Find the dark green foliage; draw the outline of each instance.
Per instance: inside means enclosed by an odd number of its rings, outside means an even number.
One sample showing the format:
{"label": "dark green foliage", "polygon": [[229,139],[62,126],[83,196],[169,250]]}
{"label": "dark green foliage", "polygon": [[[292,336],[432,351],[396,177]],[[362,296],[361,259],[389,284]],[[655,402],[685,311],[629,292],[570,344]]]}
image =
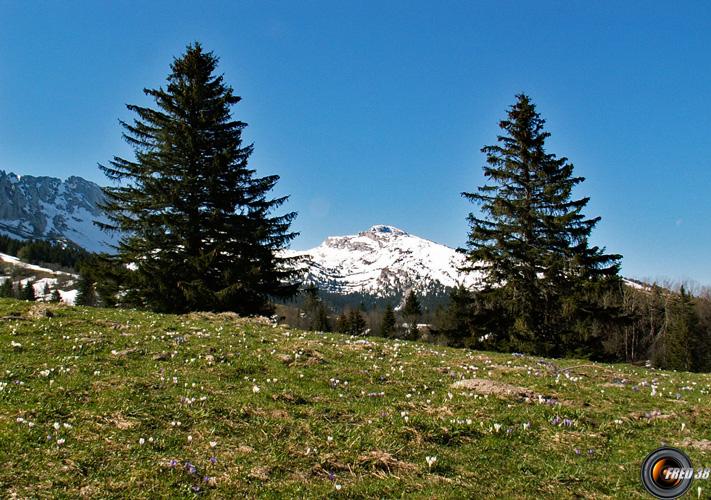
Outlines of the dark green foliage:
{"label": "dark green foliage", "polygon": [[15,297],[15,295],[13,287],[13,283],[11,279],[7,278],[3,282],[0,286],[0,297],[5,298],[11,298]]}
{"label": "dark green foliage", "polygon": [[340,333],[346,333],[356,335],[360,335],[364,333],[367,325],[360,311],[356,309],[353,309],[348,312],[343,312],[337,317],[335,330]]}
{"label": "dark green foliage", "polygon": [[335,331],[339,333],[347,333],[349,330],[349,319],[348,315],[344,312],[340,313],[337,318],[335,324]]}
{"label": "dark green foliage", "polygon": [[268,198],[279,176],[257,177],[247,163],[253,147],[242,143],[242,131],[247,125],[231,118],[231,107],[241,101],[215,72],[218,60],[198,44],[188,46],[184,55],[173,61],[166,88],[143,90],[155,102],[156,108],[128,105],[137,116],[131,123],[123,122],[124,138],[134,148],[135,160],[116,158],[101,170],[120,185],[104,190],[108,200],[104,206],[111,223],[100,226],[109,231],[116,230],[122,233],[117,256],[108,259],[115,270],[135,266],[130,272],[115,272],[112,278],[123,292],[122,303],[167,312],[184,312],[194,310],[227,310],[245,314],[263,314],[272,312],[271,299],[292,296],[298,291],[292,259],[280,257],[279,253],[297,234],[289,231],[295,212],[275,216],[271,213],[285,203],[288,197]]}
{"label": "dark green foliage", "polygon": [[81,275],[78,284],[78,292],[75,301],[75,305],[88,306],[97,306],[98,304],[97,295],[94,281],[89,277],[85,275]]}
{"label": "dark green foliage", "polygon": [[58,289],[55,288],[51,293],[49,301],[53,303],[58,303],[62,301],[61,296]]}
{"label": "dark green foliage", "polygon": [[467,346],[472,344],[473,340],[471,336],[473,330],[472,325],[472,306],[473,302],[472,297],[472,293],[463,286],[460,286],[452,290],[450,294],[449,302],[446,307],[438,309],[434,327],[437,333],[444,336],[448,345],[459,347]]}
{"label": "dark green foliage", "polygon": [[699,365],[704,364],[700,359],[703,352],[702,338],[699,317],[694,305],[693,299],[682,286],[679,294],[669,297],[665,314],[665,328],[655,340],[653,362],[658,368],[690,371],[705,367]]}
{"label": "dark green foliage", "polygon": [[382,320],[380,330],[380,335],[383,337],[394,337],[396,330],[396,319],[393,308],[391,304],[387,304],[385,308],[384,314]]}
{"label": "dark green foliage", "polygon": [[47,296],[48,295],[51,293],[51,289],[50,288],[49,283],[45,282],[45,285],[43,291],[43,295]]}
{"label": "dark green foliage", "polygon": [[28,263],[39,265],[55,265],[63,268],[72,269],[77,269],[81,262],[90,255],[87,251],[75,245],[63,242],[54,242],[39,240],[20,241],[6,236],[0,236],[0,252],[15,256]]}
{"label": "dark green foliage", "polygon": [[29,279],[22,288],[19,294],[19,298],[22,300],[31,301],[35,301],[36,297],[34,289],[33,284]]}
{"label": "dark green foliage", "polygon": [[303,328],[314,331],[330,331],[330,325],[328,319],[328,312],[326,307],[320,297],[318,288],[314,285],[309,285],[303,290],[304,298],[302,308],[305,321]]}
{"label": "dark green foliage", "polygon": [[499,122],[503,133],[498,138],[498,144],[481,148],[488,158],[484,173],[489,183],[478,188],[477,193],[462,193],[464,197],[480,206],[482,218],[470,213],[469,251],[467,270],[484,273],[483,289],[473,297],[474,335],[486,339],[485,347],[552,355],[560,355],[578,350],[599,352],[602,338],[590,337],[590,325],[597,317],[615,319],[620,309],[612,302],[603,300],[603,296],[619,288],[618,273],[620,255],[606,255],[603,249],[588,244],[588,237],[600,218],[586,219],[582,212],[589,198],[572,199],[572,189],[585,178],[573,176],[573,164],[545,151],[545,139],[551,135],[543,130],[544,122],[527,96],[518,95],[505,120]]}
{"label": "dark green foliage", "polygon": [[707,293],[695,299],[696,311],[698,318],[698,327],[691,340],[690,347],[692,351],[692,366],[694,371],[705,372],[711,372],[711,298]]}
{"label": "dark green foliage", "polygon": [[402,314],[408,324],[407,338],[411,340],[416,340],[418,336],[418,332],[417,325],[422,313],[422,309],[416,294],[411,290],[406,297],[405,303],[402,310]]}
{"label": "dark green foliage", "polygon": [[348,328],[347,333],[350,333],[354,335],[359,335],[364,334],[367,326],[366,322],[361,312],[356,309],[350,311],[348,318]]}

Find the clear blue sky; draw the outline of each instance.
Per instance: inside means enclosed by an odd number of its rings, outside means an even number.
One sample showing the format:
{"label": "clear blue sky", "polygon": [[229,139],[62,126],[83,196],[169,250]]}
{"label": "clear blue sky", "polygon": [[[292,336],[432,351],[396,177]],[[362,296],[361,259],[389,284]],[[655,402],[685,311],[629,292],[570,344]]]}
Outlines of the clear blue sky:
{"label": "clear blue sky", "polygon": [[383,222],[451,246],[463,245],[467,230],[465,216],[473,207],[458,196],[483,182],[481,146],[495,142],[499,121],[520,90],[529,94],[548,123],[550,152],[569,157],[586,180],[577,193],[592,197],[587,214],[603,218],[592,240],[624,255],[623,272],[632,277],[691,279],[711,285],[711,44],[711,2],[533,1],[295,1],[157,2],[0,0],[0,168],[30,175],[81,176],[106,184],[95,164],[130,152],[121,139],[117,120],[130,118],[124,103],[146,103],[141,89],[163,84],[172,57],[180,54],[187,43],[197,40],[221,58],[220,69],[242,99],[234,115],[250,124],[245,137],[256,144],[252,164],[260,174],[280,174],[279,193],[293,196],[287,208],[300,212],[294,228],[302,233],[293,247],[310,248],[329,235],[353,233]]}

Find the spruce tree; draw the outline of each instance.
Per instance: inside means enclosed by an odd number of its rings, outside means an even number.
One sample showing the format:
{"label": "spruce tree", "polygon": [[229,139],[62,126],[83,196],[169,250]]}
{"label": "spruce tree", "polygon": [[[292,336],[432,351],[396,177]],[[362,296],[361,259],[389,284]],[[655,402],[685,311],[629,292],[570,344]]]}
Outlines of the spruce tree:
{"label": "spruce tree", "polygon": [[352,309],[348,316],[348,333],[355,335],[362,335],[365,331],[367,326],[365,319],[359,309]]}
{"label": "spruce tree", "polygon": [[29,279],[22,289],[20,293],[20,299],[28,301],[35,301],[36,297],[33,284]]}
{"label": "spruce tree", "polygon": [[392,305],[388,303],[385,308],[380,330],[380,335],[383,337],[390,337],[394,336],[396,329],[396,320],[394,312]]}
{"label": "spruce tree", "polygon": [[58,289],[56,287],[51,293],[49,301],[53,303],[57,303],[61,302],[62,299]]}
{"label": "spruce tree", "polygon": [[306,328],[313,331],[329,331],[330,327],[328,320],[328,311],[319,294],[319,290],[317,286],[310,284],[304,290],[304,295],[303,308],[306,319]]}
{"label": "spruce tree", "polygon": [[604,250],[589,244],[588,237],[600,218],[586,218],[582,212],[590,199],[572,197],[572,189],[585,178],[573,175],[573,165],[564,157],[559,158],[545,150],[545,141],[551,135],[544,130],[544,122],[528,96],[520,94],[499,125],[502,130],[496,144],[482,148],[487,164],[483,170],[488,182],[473,193],[461,193],[465,198],[479,205],[481,216],[469,214],[468,263],[466,270],[483,273],[483,289],[476,295],[473,307],[480,335],[496,348],[557,355],[582,347],[598,353],[602,339],[585,337],[588,331],[587,325],[594,317],[611,318],[616,315],[602,304],[601,295],[619,285],[618,273],[620,256],[604,254]]}
{"label": "spruce tree", "polygon": [[104,190],[108,200],[103,207],[111,222],[100,226],[107,231],[120,231],[121,237],[113,265],[131,272],[112,276],[111,280],[120,279],[120,293],[123,303],[164,312],[183,312],[193,310],[233,311],[243,314],[272,313],[271,299],[291,297],[298,291],[293,259],[282,257],[281,252],[296,235],[289,230],[296,213],[273,214],[289,197],[269,197],[279,178],[275,175],[260,177],[247,165],[254,146],[242,144],[242,132],[247,124],[232,118],[231,108],[241,100],[215,71],[219,59],[196,43],[188,46],[185,54],[173,61],[165,88],[143,90],[155,103],[155,107],[127,106],[136,116],[131,123],[121,122],[126,140],[134,149],[135,159],[116,158],[101,169],[119,185]]}
{"label": "spruce tree", "polygon": [[421,305],[415,293],[411,290],[406,297],[405,303],[402,310],[402,314],[408,323],[408,328],[407,337],[412,340],[416,340],[418,336],[418,332],[417,325],[422,313]]}
{"label": "spruce tree", "polygon": [[659,368],[689,371],[699,371],[705,369],[704,356],[703,333],[700,328],[700,320],[692,297],[682,285],[678,296],[674,296],[669,298],[666,313],[667,329],[659,340],[663,345],[655,363]]}
{"label": "spruce tree", "polygon": [[89,277],[83,274],[81,274],[79,279],[77,288],[78,290],[74,303],[77,305],[94,307],[97,306],[97,295],[94,281]]}
{"label": "spruce tree", "polygon": [[14,298],[13,284],[11,278],[5,278],[0,287],[0,297],[5,298]]}
{"label": "spruce tree", "polygon": [[335,323],[335,331],[339,333],[349,333],[350,325],[349,317],[344,310],[338,316]]}

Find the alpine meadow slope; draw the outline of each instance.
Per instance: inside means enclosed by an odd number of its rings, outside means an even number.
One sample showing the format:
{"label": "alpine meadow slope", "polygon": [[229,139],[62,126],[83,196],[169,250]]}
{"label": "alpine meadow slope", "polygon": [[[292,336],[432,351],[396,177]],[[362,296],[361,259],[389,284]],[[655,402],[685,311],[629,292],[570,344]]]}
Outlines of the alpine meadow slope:
{"label": "alpine meadow slope", "polygon": [[[128,310],[43,305],[0,298],[0,497],[182,498],[273,497],[546,498],[648,498],[639,481],[640,464],[646,455],[663,443],[684,448],[695,466],[711,464],[711,375],[681,373],[568,359],[560,360],[449,348],[413,342],[301,331],[231,314],[166,315]],[[707,481],[696,481],[691,491],[707,498]]]}

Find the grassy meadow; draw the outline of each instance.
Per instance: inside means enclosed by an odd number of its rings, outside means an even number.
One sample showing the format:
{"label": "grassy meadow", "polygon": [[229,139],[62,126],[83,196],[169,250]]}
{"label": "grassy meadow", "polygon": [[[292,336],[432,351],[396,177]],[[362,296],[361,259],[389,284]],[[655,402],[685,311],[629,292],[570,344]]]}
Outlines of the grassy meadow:
{"label": "grassy meadow", "polygon": [[[711,375],[659,371],[625,365],[598,364],[583,360],[544,360],[534,357],[454,349],[419,343],[300,331],[259,319],[241,319],[229,314],[162,315],[143,312],[48,305],[0,299],[0,498],[310,497],[505,498],[649,498],[639,482],[640,464],[647,454],[663,443],[684,448],[696,466],[711,466]],[[708,498],[711,482],[695,482],[689,496]]]}

